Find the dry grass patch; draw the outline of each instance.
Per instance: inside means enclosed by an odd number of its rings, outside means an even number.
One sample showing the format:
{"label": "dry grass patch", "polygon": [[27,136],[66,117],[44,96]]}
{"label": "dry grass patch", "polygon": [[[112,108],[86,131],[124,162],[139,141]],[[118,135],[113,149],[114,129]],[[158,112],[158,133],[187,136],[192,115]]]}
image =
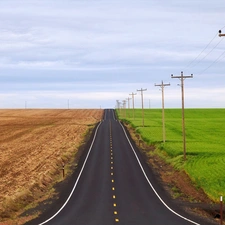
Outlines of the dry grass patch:
{"label": "dry grass patch", "polygon": [[84,135],[88,130],[92,126],[102,118],[103,110],[0,110],[0,176],[1,180],[0,185],[0,221],[6,218],[10,218],[17,212],[24,208],[35,199],[41,197],[45,191],[51,189],[53,183],[60,179],[62,164],[66,164],[72,160],[76,154],[78,148],[84,138]]}

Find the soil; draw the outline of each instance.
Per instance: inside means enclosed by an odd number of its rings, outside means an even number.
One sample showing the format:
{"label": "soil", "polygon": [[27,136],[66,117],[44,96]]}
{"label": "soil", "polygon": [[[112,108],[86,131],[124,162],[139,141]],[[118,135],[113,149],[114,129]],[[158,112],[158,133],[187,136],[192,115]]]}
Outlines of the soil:
{"label": "soil", "polygon": [[[0,187],[0,225],[23,224],[31,218],[16,218],[20,213],[35,204],[51,197],[54,195],[54,190],[53,185],[69,176],[71,164],[75,159],[79,158],[79,154],[78,150],[84,139],[86,133],[98,122],[102,119],[103,114],[103,110],[95,110],[91,109],[81,110],[30,110],[0,110],[0,176],[1,180]],[[64,166],[65,177],[63,179],[62,172],[63,164]]]}

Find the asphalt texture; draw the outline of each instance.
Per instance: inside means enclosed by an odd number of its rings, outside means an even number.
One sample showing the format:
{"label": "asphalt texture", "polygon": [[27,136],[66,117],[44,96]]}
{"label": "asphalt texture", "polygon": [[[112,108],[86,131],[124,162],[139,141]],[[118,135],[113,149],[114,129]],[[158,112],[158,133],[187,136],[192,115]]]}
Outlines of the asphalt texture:
{"label": "asphalt texture", "polygon": [[53,205],[52,210],[48,210],[41,215],[36,219],[28,223],[30,225],[44,224],[49,225],[145,225],[181,225],[202,224],[206,225],[215,224],[197,216],[187,213],[172,200],[168,196],[165,191],[156,178],[150,167],[146,164],[144,159],[130,138],[128,133],[119,121],[116,120],[115,114],[114,110],[109,109],[105,110],[104,120],[99,124],[94,133],[81,167],[74,177],[73,185],[68,185],[68,189],[66,193],[65,201],[60,203],[62,205]]}

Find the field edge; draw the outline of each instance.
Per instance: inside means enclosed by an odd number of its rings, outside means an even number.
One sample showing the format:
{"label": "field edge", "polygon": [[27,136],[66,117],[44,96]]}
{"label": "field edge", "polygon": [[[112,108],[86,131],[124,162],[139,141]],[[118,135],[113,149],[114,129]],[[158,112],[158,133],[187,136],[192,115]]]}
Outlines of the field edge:
{"label": "field edge", "polygon": [[149,144],[142,140],[139,133],[137,133],[134,127],[126,120],[121,119],[121,122],[128,131],[132,139],[138,148],[146,162],[152,169],[155,175],[158,179],[161,184],[172,200],[181,206],[187,211],[195,214],[200,215],[214,221],[216,217],[219,217],[220,211],[220,207],[218,203],[209,198],[205,192],[200,188],[195,185],[192,181],[190,177],[185,171],[184,169],[175,169],[168,161],[168,156],[164,155],[162,151],[158,148],[156,144]]}

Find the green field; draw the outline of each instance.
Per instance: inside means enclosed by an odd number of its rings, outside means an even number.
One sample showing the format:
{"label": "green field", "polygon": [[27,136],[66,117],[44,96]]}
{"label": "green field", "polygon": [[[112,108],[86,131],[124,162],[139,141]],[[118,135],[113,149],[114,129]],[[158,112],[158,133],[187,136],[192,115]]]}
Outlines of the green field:
{"label": "green field", "polygon": [[187,160],[183,162],[183,149],[182,126],[182,118],[181,109],[165,109],[166,142],[163,144],[162,129],[162,109],[144,109],[144,128],[142,125],[142,109],[135,109],[135,116],[133,120],[133,111],[127,109],[125,115],[125,110],[121,109],[118,113],[120,119],[126,119],[136,130],[141,136],[143,140],[149,144],[155,144],[157,148],[157,153],[163,155],[167,162],[169,162],[177,169],[185,170],[197,187],[201,187],[210,198],[215,201],[218,201],[220,195],[225,196],[225,140],[224,136],[225,132],[225,109],[185,109],[186,142]]}

